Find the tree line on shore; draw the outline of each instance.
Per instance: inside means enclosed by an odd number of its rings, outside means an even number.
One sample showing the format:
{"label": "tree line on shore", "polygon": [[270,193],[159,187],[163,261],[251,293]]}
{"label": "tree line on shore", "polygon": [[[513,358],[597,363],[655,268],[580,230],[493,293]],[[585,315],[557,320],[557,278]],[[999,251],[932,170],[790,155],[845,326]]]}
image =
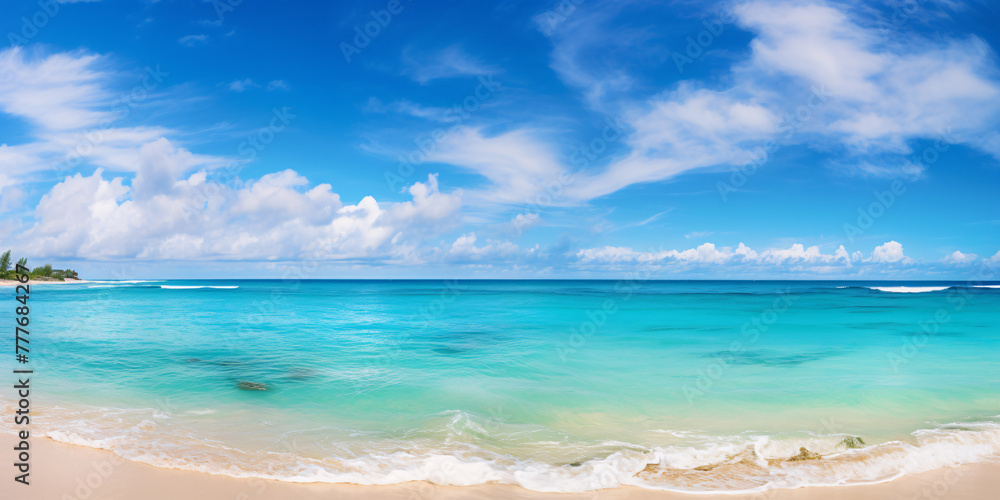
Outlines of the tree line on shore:
{"label": "tree line on shore", "polygon": [[[70,269],[61,270],[53,268],[51,264],[46,264],[43,266],[34,268],[29,273],[31,277],[36,278],[40,277],[53,279],[63,281],[67,278],[74,279],[78,279],[78,273]],[[0,279],[15,279],[17,267],[28,268],[28,259],[23,257],[16,261],[16,266],[12,260],[11,250],[8,250],[0,256]]]}

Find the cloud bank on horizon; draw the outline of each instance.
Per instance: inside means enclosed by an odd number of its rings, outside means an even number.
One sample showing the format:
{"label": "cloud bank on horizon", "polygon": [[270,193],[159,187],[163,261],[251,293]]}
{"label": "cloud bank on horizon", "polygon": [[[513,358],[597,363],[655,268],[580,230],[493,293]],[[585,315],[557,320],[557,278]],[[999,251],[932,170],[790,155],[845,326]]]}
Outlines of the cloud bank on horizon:
{"label": "cloud bank on horizon", "polygon": [[[648,272],[660,277],[808,277],[963,278],[1000,268],[1000,206],[993,199],[1000,177],[1000,77],[995,49],[1000,32],[975,22],[996,9],[979,3],[926,2],[914,10],[814,0],[781,2],[743,1],[694,6],[684,2],[557,2],[499,7],[467,6],[445,15],[432,4],[403,3],[392,13],[383,4],[332,6],[302,2],[285,9],[244,4],[219,13],[208,7],[131,6],[123,12],[109,2],[60,3],[43,27],[9,21],[9,47],[0,51],[0,243],[36,259],[58,259],[96,266],[110,262],[142,263],[163,275],[177,261],[191,269],[240,269],[275,277],[298,261],[316,262],[326,276],[586,277]],[[73,28],[101,16],[120,20],[115,29],[102,31]],[[4,19],[32,19],[32,6],[7,6]],[[288,17],[305,9],[324,11],[314,20]],[[489,30],[468,19],[486,19]]]}

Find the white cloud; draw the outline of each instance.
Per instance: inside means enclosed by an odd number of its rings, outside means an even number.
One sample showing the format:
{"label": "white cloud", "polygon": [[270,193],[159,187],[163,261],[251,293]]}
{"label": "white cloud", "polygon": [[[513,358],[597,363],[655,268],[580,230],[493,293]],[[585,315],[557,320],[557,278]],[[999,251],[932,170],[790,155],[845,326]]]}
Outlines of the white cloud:
{"label": "white cloud", "polygon": [[753,52],[752,64],[759,70],[784,74],[813,85],[826,87],[833,96],[829,118],[818,122],[822,132],[839,134],[845,142],[863,150],[887,150],[909,153],[906,141],[917,138],[934,138],[951,128],[957,136],[968,132],[967,143],[982,149],[983,143],[976,132],[993,131],[998,117],[1000,88],[996,79],[996,65],[988,45],[976,38],[943,42],[914,38],[895,44],[882,42],[875,30],[863,27],[834,6],[823,2],[795,3],[750,2],[737,8],[741,25],[758,33],[751,45]]}
{"label": "white cloud", "polygon": [[282,80],[271,80],[267,85],[266,90],[269,91],[280,90],[290,90],[290,87]]}
{"label": "white cloud", "polygon": [[97,126],[101,121],[111,119],[113,115],[109,110],[113,95],[101,86],[101,82],[111,77],[101,67],[100,56],[81,53],[62,53],[39,59],[26,58],[25,50],[15,46],[0,53],[0,108],[5,112],[25,119],[35,125],[48,130],[58,131]]}
{"label": "white cloud", "polygon": [[460,116],[454,109],[420,105],[404,99],[395,101],[390,103],[384,103],[376,97],[371,97],[362,108],[364,111],[372,113],[397,113],[440,122],[458,121]]}
{"label": "white cloud", "polygon": [[855,265],[914,264],[913,260],[902,255],[902,248],[894,241],[875,248],[868,260],[863,261],[859,251],[852,257],[842,244],[831,254],[823,253],[818,246],[807,247],[797,243],[788,248],[769,248],[758,252],[741,243],[736,247],[718,247],[712,243],[704,243],[694,248],[683,250],[636,251],[628,247],[609,247],[582,249],[575,254],[579,264],[600,266],[625,264],[650,266],[655,269],[675,271],[699,269],[737,268],[742,270],[803,271],[822,273],[850,271]]}
{"label": "white cloud", "polygon": [[[673,89],[647,97],[635,97],[631,79],[613,57],[631,53],[618,51],[619,45],[647,35],[611,33],[602,23],[620,13],[622,6],[577,6],[572,15],[554,20],[545,14],[535,20],[553,43],[551,66],[566,83],[579,88],[593,109],[622,117],[626,130],[627,153],[612,157],[603,171],[585,170],[566,194],[569,200],[586,201],[638,183],[661,181],[698,168],[748,165],[770,140],[778,147],[793,144],[816,145],[828,150],[847,150],[843,171],[855,176],[921,178],[925,169],[906,160],[914,140],[922,139],[964,143],[1000,158],[1000,135],[996,130],[1000,117],[1000,82],[993,54],[985,43],[974,37],[961,40],[934,40],[912,36],[904,42],[883,42],[876,29],[868,27],[843,6],[816,0],[773,3],[760,1],[742,2],[736,9],[739,25],[753,33],[750,57],[732,65],[729,77],[733,86],[723,89],[687,79]],[[795,118],[801,109],[806,119]]]}
{"label": "white cloud", "polygon": [[714,232],[708,231],[694,231],[696,232],[689,233],[684,235],[685,239],[698,239],[706,237],[714,234]]}
{"label": "white cloud", "polygon": [[878,164],[874,162],[866,160],[862,160],[844,165],[838,164],[833,166],[834,169],[851,176],[866,178],[903,179],[909,181],[915,181],[926,177],[926,170],[925,166],[908,161],[899,161],[894,164]]}
{"label": "white cloud", "polygon": [[592,108],[598,110],[606,110],[605,101],[631,89],[635,83],[634,78],[621,65],[629,55],[634,55],[637,47],[645,47],[648,37],[644,30],[622,30],[615,26],[609,26],[607,21],[615,16],[625,4],[621,2],[589,3],[585,6],[578,6],[566,1],[550,11],[543,12],[533,18],[539,30],[554,42],[549,65],[558,77],[568,85],[582,90],[585,102]]}
{"label": "white cloud", "polygon": [[[466,168],[490,180],[491,188],[478,192],[474,198],[478,199],[521,204],[530,203],[548,188],[562,190],[560,179],[565,179],[565,171],[559,163],[549,145],[539,140],[530,131],[521,130],[490,137],[484,136],[479,129],[467,127],[456,127],[441,137],[428,159],[432,161],[447,163]],[[550,195],[546,204],[557,201]]]}
{"label": "white cloud", "polygon": [[477,238],[474,232],[461,235],[451,246],[448,252],[448,256],[455,260],[495,260],[508,258],[518,253],[520,249],[516,244],[508,241],[501,241],[487,240],[486,244],[478,247],[475,245]]}
{"label": "white cloud", "polygon": [[[229,175],[218,176],[215,171],[224,165],[237,166],[232,160],[193,153],[173,140],[174,131],[160,127],[111,127],[112,121],[121,117],[105,111],[115,104],[111,73],[102,69],[107,64],[102,57],[78,52],[29,57],[19,48],[0,51],[0,74],[13,74],[13,83],[0,78],[0,109],[33,123],[31,143],[0,146],[0,161],[18,165],[17,173],[48,168],[71,153],[82,159],[66,172],[87,171],[66,176],[44,193],[35,210],[34,222],[15,239],[30,253],[43,257],[70,257],[86,259],[322,259],[413,260],[417,241],[455,226],[461,207],[461,191],[441,193],[435,175],[408,187],[409,201],[381,204],[366,196],[355,205],[344,205],[328,183],[310,187],[307,179],[289,169],[244,182]],[[16,186],[25,180],[5,172],[0,178],[1,209],[9,211],[24,193]],[[237,82],[244,87],[253,84],[248,80]]]}
{"label": "white cloud", "polygon": [[227,87],[231,90],[237,92],[242,92],[247,89],[258,86],[249,78],[240,80],[236,80],[228,84]]}
{"label": "white cloud", "polygon": [[538,224],[542,223],[542,219],[540,215],[536,213],[520,213],[511,219],[510,223],[513,230],[518,234]]}
{"label": "white cloud", "polygon": [[184,36],[178,39],[178,43],[190,47],[207,43],[208,39],[208,35],[201,34],[199,35],[190,35]]}
{"label": "white cloud", "polygon": [[[13,185],[36,179],[39,171],[54,170],[57,175],[65,175],[84,165],[103,167],[113,171],[135,172],[143,160],[142,151],[144,146],[175,134],[173,130],[152,126],[133,127],[115,126],[128,117],[133,107],[143,103],[156,103],[157,97],[154,93],[167,74],[154,67],[148,68],[140,83],[128,92],[113,92],[114,73],[103,56],[78,52],[47,54],[12,48],[0,52],[0,74],[10,78],[0,78],[0,111],[25,119],[30,125],[28,141],[20,144],[0,144],[0,162],[19,167],[10,171],[6,182]],[[224,164],[221,158],[192,154],[188,160],[207,170]],[[4,211],[14,209],[17,191],[9,191],[3,205]]]}
{"label": "white cloud", "polygon": [[722,164],[738,164],[748,162],[750,147],[774,133],[779,121],[775,114],[750,98],[742,99],[731,93],[693,89],[683,84],[677,91],[661,94],[640,106],[626,112],[623,120],[631,131],[624,141],[632,148],[630,154],[614,162],[602,172],[586,175],[570,191],[574,198],[586,200],[608,194],[633,184],[665,179],[692,169]]}
{"label": "white cloud", "polygon": [[460,194],[439,192],[435,176],[409,186],[412,201],[380,206],[373,197],[365,197],[355,205],[344,205],[328,183],[309,188],[307,179],[289,169],[231,187],[208,179],[204,171],[183,175],[190,153],[167,143],[154,143],[131,186],[121,177],[105,179],[100,168],[88,177],[78,174],[60,182],[44,195],[36,210],[34,225],[21,236],[25,246],[31,253],[41,256],[71,256],[88,259],[223,259],[236,260],[299,259],[333,260],[356,259],[376,261],[404,258],[416,242],[451,226],[461,206]]}
{"label": "white cloud", "polygon": [[415,81],[422,84],[427,84],[434,80],[468,76],[488,75],[500,72],[499,68],[485,64],[470,56],[460,46],[452,46],[428,56],[414,56],[409,50],[403,53],[404,71]]}
{"label": "white cloud", "polygon": [[956,250],[956,251],[950,254],[943,259],[942,262],[949,265],[958,266],[965,266],[970,265],[975,262],[979,257],[975,254],[966,254]]}
{"label": "white cloud", "polygon": [[900,243],[893,240],[876,247],[867,261],[882,263],[891,263],[912,264],[914,260],[904,255],[903,248]]}

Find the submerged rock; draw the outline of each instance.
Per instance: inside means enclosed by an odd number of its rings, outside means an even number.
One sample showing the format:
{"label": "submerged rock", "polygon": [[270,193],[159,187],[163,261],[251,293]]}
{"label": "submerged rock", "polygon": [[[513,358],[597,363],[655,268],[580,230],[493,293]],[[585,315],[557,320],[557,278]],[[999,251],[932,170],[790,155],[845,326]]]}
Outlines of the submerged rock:
{"label": "submerged rock", "polygon": [[185,361],[188,363],[194,363],[199,362],[202,360],[198,358],[189,358]]}
{"label": "submerged rock", "polygon": [[266,384],[254,382],[246,381],[238,381],[237,388],[241,390],[252,391],[266,391],[270,389]]}
{"label": "submerged rock", "polygon": [[817,453],[811,452],[802,446],[799,451],[799,454],[789,458],[788,461],[796,461],[813,460],[817,460],[822,457]]}
{"label": "submerged rock", "polygon": [[852,437],[850,436],[845,438],[842,442],[846,448],[851,449],[861,448],[866,444],[861,437]]}

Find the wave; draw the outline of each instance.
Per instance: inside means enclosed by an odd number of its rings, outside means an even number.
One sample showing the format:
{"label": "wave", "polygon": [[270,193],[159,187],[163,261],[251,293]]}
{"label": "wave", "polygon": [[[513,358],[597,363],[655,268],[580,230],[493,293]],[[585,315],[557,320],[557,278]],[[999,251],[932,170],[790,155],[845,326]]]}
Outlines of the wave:
{"label": "wave", "polygon": [[165,280],[87,280],[88,283],[114,284],[128,284],[149,283],[153,283],[167,281]]}
{"label": "wave", "polygon": [[952,286],[929,286],[923,287],[901,286],[873,286],[871,287],[865,287],[878,291],[896,293],[923,293],[947,290]]}
{"label": "wave", "polygon": [[[421,438],[387,438],[371,431],[353,431],[332,427],[271,434],[265,446],[237,445],[194,433],[190,423],[177,427],[174,421],[186,412],[93,409],[85,412],[45,419],[40,434],[57,441],[108,450],[127,459],[159,467],[180,469],[241,478],[258,478],[301,483],[317,482],[383,485],[417,481],[459,486],[493,483],[518,485],[532,491],[575,493],[626,486],[691,493],[752,493],[774,489],[878,483],[939,468],[986,461],[1000,455],[1000,423],[992,421],[945,424],[913,432],[907,442],[893,441],[857,446],[846,434],[817,435],[795,438],[760,435],[711,436],[689,431],[653,431],[680,439],[663,438],[659,447],[618,441],[582,441],[550,430],[500,427],[497,420],[458,410],[441,413],[431,429],[423,429]],[[522,453],[496,444],[509,442],[513,435],[529,436],[536,452]],[[189,418],[217,418],[218,414],[200,409]],[[803,447],[822,458],[800,460]],[[333,429],[355,438],[332,438]],[[567,452],[588,458],[567,459]]]}
{"label": "wave", "polygon": [[190,286],[168,285],[161,285],[160,288],[165,289],[236,289],[240,287],[238,286]]}
{"label": "wave", "polygon": [[895,293],[922,293],[935,292],[947,290],[993,289],[1000,289],[1000,285],[979,285],[963,284],[961,285],[931,286],[841,286],[834,287],[838,289],[873,290],[882,292]]}

